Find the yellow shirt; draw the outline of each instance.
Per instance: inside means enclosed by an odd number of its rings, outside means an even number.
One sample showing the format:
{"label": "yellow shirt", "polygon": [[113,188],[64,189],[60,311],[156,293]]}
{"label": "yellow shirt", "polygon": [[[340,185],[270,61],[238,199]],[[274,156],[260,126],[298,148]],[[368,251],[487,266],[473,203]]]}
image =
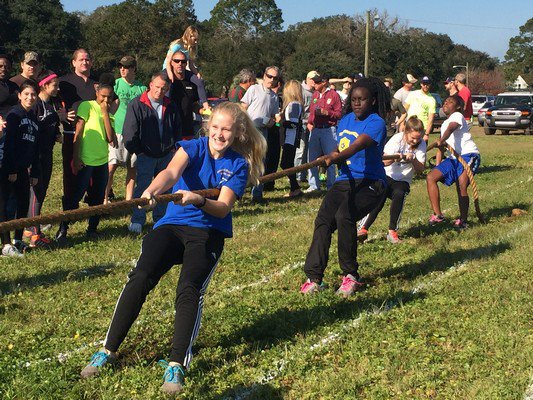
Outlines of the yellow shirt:
{"label": "yellow shirt", "polygon": [[[83,132],[81,137],[80,148],[80,158],[84,165],[91,166],[99,166],[108,163],[108,146],[107,137],[100,105],[94,100],[89,101],[83,101],[79,106],[77,112],[77,116],[85,121]],[[114,117],[110,114],[111,125],[114,126]]]}
{"label": "yellow shirt", "polygon": [[436,110],[436,102],[434,97],[429,93],[425,93],[421,90],[411,91],[406,100],[406,104],[410,106],[407,111],[407,118],[416,115],[423,123],[426,129],[429,119],[430,115],[435,114]]}

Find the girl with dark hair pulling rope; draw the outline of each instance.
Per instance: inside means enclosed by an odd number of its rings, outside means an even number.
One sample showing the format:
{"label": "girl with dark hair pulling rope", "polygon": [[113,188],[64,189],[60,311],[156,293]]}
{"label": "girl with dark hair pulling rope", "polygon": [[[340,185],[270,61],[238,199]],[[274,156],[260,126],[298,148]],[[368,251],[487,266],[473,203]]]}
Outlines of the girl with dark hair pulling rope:
{"label": "girl with dark hair pulling rope", "polygon": [[390,109],[390,92],[378,78],[363,78],[356,81],[350,90],[345,107],[344,115],[337,126],[338,150],[325,156],[326,165],[339,164],[339,173],[334,184],[325,195],[315,221],[315,227],[312,242],[305,262],[304,271],[308,279],[301,287],[300,291],[306,295],[323,290],[326,286],[322,279],[327,265],[332,233],[338,229],[338,258],[344,276],[337,294],[346,297],[351,295],[362,286],[358,272],[357,253],[356,222],[371,211],[375,205],[382,201],[386,188],[386,177],[382,157],[386,136],[386,116]]}
{"label": "girl with dark hair pulling rope", "polygon": [[[183,264],[176,290],[174,332],[169,363],[163,362],[166,367],[162,389],[165,393],[174,394],[182,390],[185,373],[192,358],[192,345],[199,331],[204,298],[210,279],[214,273],[223,249],[225,238],[232,237],[232,221],[231,210],[236,200],[243,195],[247,182],[257,184],[263,171],[263,160],[266,150],[266,142],[245,112],[235,103],[226,102],[219,105],[212,114],[208,126],[208,136],[195,140],[178,142],[180,147],[166,169],[159,174],[141,196],[148,199],[165,192],[173,185],[173,192],[182,193],[183,197],[177,204],[169,203],[165,216],[154,226],[154,230],[143,238],[141,255],[120,296],[102,350],[98,351],[81,373],[82,377],[87,378],[98,374],[101,367],[115,360],[117,356],[116,352],[139,313],[148,293],[155,287],[161,278],[174,264]],[[217,187],[221,191],[217,199],[208,199],[190,191]]]}
{"label": "girl with dark hair pulling rope", "polygon": [[468,227],[467,221],[469,206],[469,198],[467,189],[470,182],[467,172],[457,158],[452,154],[442,162],[443,152],[440,148],[448,143],[465,161],[469,166],[474,175],[477,171],[481,162],[479,151],[470,134],[468,125],[462,113],[464,106],[464,100],[456,94],[447,98],[443,105],[443,111],[448,117],[441,126],[441,137],[436,143],[439,148],[437,155],[437,166],[426,176],[427,189],[433,212],[429,220],[429,225],[435,225],[445,221],[440,206],[440,194],[437,182],[441,182],[449,186],[456,182],[460,215],[454,222],[454,227],[460,231]]}

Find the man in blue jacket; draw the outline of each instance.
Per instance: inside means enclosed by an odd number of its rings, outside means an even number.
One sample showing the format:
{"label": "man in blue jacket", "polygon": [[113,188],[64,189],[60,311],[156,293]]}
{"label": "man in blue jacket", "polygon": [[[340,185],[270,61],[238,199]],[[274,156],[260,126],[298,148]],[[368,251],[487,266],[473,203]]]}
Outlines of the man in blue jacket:
{"label": "man in blue jacket", "polygon": [[[164,72],[153,74],[148,90],[140,96],[135,98],[128,104],[123,129],[125,147],[130,153],[137,155],[137,175],[133,198],[139,198],[157,174],[166,168],[175,153],[175,145],[182,137],[180,114],[177,105],[164,95],[169,89],[168,78]],[[143,225],[146,221],[146,210],[134,207],[129,230],[134,233],[141,233]],[[166,204],[158,204],[153,211],[152,216],[155,224],[165,213]]]}

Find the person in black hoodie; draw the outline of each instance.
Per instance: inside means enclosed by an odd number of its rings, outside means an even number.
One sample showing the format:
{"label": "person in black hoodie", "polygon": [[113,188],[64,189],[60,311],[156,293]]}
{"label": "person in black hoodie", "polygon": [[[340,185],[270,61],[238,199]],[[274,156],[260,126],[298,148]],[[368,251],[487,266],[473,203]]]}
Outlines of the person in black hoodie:
{"label": "person in black hoodie", "polygon": [[[140,96],[133,99],[128,105],[122,132],[126,149],[132,154],[137,155],[137,175],[133,197],[139,198],[155,177],[167,167],[175,152],[176,143],[182,139],[182,123],[178,106],[164,95],[168,89],[168,79],[164,71],[153,75],[148,90]],[[143,225],[146,221],[146,210],[135,207],[128,229],[134,233],[141,233]],[[154,224],[165,214],[166,204],[161,204],[154,209],[152,215]]]}
{"label": "person in black hoodie", "polygon": [[[62,136],[59,128],[60,120],[59,110],[62,108],[57,96],[59,91],[59,78],[54,72],[46,70],[38,78],[38,83],[40,90],[34,109],[36,114],[39,127],[39,149],[41,173],[37,184],[30,188],[30,202],[28,213],[28,217],[34,217],[40,215],[42,206],[46,196],[52,173],[53,159],[53,149],[56,142],[61,142]],[[43,235],[39,225],[33,227],[29,227],[25,233],[31,235],[30,246],[47,248],[50,244],[50,240]]]}
{"label": "person in black hoodie", "polygon": [[[25,82],[20,86],[19,103],[12,108],[6,118],[4,157],[0,173],[0,183],[2,187],[3,208],[12,193],[17,203],[15,218],[21,218],[27,215],[29,206],[30,186],[37,184],[40,170],[38,143],[39,135],[37,119],[33,110],[37,97],[37,89],[32,82]],[[3,255],[18,255],[25,252],[29,248],[22,240],[23,229],[15,230],[15,239],[12,247],[9,242],[10,238],[9,233],[2,234]]]}

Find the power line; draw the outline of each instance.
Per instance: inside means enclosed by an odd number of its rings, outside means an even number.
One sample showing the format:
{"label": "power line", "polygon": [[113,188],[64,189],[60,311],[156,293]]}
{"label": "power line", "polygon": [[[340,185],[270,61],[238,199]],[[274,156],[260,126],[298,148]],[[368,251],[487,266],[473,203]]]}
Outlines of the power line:
{"label": "power line", "polygon": [[397,18],[400,20],[402,20],[408,23],[411,22],[427,23],[431,24],[450,25],[452,26],[467,27],[475,28],[488,29],[513,30],[514,31],[518,30],[518,28],[503,27],[489,26],[484,26],[467,24],[453,23],[447,22],[427,21],[423,20],[411,19]]}

